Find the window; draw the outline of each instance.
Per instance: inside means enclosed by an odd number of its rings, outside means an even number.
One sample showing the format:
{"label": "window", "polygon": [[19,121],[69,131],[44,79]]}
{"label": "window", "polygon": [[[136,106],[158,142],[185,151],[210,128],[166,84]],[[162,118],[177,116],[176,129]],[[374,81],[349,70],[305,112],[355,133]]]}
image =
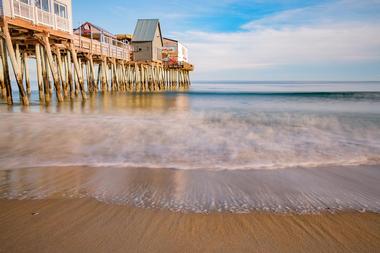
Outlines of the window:
{"label": "window", "polygon": [[21,0],[20,2],[24,3],[29,5],[30,4],[30,0]]}
{"label": "window", "polygon": [[45,11],[49,12],[50,8],[49,7],[49,0],[35,0],[35,3],[37,7]]}
{"label": "window", "polygon": [[55,2],[54,5],[54,13],[58,16],[63,18],[67,18],[67,9],[66,5],[63,4],[58,2]]}

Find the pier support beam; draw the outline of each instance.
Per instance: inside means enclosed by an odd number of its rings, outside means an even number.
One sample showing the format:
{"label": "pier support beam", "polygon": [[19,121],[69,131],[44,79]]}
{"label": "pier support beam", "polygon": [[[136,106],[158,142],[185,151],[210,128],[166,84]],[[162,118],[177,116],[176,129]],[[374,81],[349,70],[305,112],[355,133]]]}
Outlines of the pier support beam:
{"label": "pier support beam", "polygon": [[97,83],[95,83],[96,78],[95,77],[95,69],[92,55],[90,55],[88,61],[89,65],[90,79],[90,84],[91,82],[90,86],[93,92],[97,92]]}
{"label": "pier support beam", "polygon": [[41,56],[40,55],[41,62],[42,76],[43,80],[43,84],[45,100],[46,104],[49,104],[50,102],[51,95],[50,92],[50,82],[48,72],[48,66],[46,56],[46,55],[43,45],[42,47],[41,43],[39,47]]}
{"label": "pier support beam", "polygon": [[101,86],[102,88],[101,83],[101,79],[100,81],[101,77],[101,63],[99,64],[98,65],[97,77],[96,82],[96,88],[101,90],[102,89]]}
{"label": "pier support beam", "polygon": [[62,60],[61,50],[58,48],[57,47],[55,51],[56,55],[57,63],[58,67],[57,72],[58,70],[58,75],[61,86],[62,84],[62,89],[65,97],[69,96],[68,95],[67,82],[67,80],[65,80],[65,75]]}
{"label": "pier support beam", "polygon": [[6,46],[10,57],[14,72],[16,80],[19,90],[21,100],[23,105],[29,105],[29,100],[24,89],[22,79],[22,71],[21,66],[18,61],[16,57],[15,50],[14,50],[11,38],[9,31],[8,25],[5,21],[3,31]]}
{"label": "pier support beam", "polygon": [[23,63],[25,75],[25,81],[27,94],[29,95],[31,94],[30,77],[28,61],[28,54],[27,52],[23,52]]}
{"label": "pier support beam", "polygon": [[129,63],[128,66],[126,70],[126,76],[127,88],[126,86],[127,91],[131,91],[132,89],[132,81],[131,66]]}
{"label": "pier support beam", "polygon": [[1,61],[0,63],[0,97],[5,98],[6,98],[6,89],[4,79],[3,67]]}
{"label": "pier support beam", "polygon": [[44,45],[48,62],[50,67],[53,78],[54,84],[56,91],[57,102],[62,102],[63,100],[62,94],[60,81],[59,74],[57,68],[57,67],[54,62],[52,53],[51,49],[48,35],[44,35],[43,37]]}
{"label": "pier support beam", "polygon": [[71,54],[69,50],[67,51],[66,60],[67,67],[68,83],[70,95],[70,98],[73,99],[74,99],[75,95],[74,85],[73,74],[73,70],[72,72],[73,67],[72,65]]}
{"label": "pier support beam", "polygon": [[100,69],[101,79],[100,77],[101,84],[101,88],[102,92],[106,92],[107,90],[107,80],[106,82],[107,76],[106,72],[107,66],[106,68],[107,62],[106,64],[106,59],[102,59],[101,66],[100,64]]}
{"label": "pier support beam", "polygon": [[5,94],[3,89],[3,92],[4,96],[6,99],[8,105],[12,105],[13,103],[12,91],[10,78],[8,62],[8,57],[7,50],[5,44],[5,40],[2,38],[0,38],[0,49],[1,59],[3,71],[3,78],[5,90]]}
{"label": "pier support beam", "polygon": [[42,66],[40,44],[37,43],[35,46],[36,60],[37,77],[37,81],[39,93],[39,97],[40,101],[43,101],[45,99],[44,92],[43,83]]}
{"label": "pier support beam", "polygon": [[112,90],[115,91],[119,91],[119,82],[117,72],[117,68],[116,61],[114,58],[111,63],[111,68],[112,72],[111,70],[112,76]]}
{"label": "pier support beam", "polygon": [[80,66],[78,62],[77,54],[75,50],[74,45],[71,43],[70,42],[69,49],[70,50],[72,57],[76,74],[77,75],[80,88],[83,101],[87,99],[86,91],[85,93],[84,87],[84,83],[82,73]]}

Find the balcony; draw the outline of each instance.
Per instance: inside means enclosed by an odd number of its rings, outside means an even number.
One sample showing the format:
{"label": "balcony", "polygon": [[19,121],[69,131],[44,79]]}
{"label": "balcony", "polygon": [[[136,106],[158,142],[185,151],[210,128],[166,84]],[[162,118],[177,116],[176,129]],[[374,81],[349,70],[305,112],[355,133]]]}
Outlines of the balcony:
{"label": "balcony", "polygon": [[130,55],[132,50],[130,45],[124,43],[116,40],[110,40],[106,42],[102,42],[84,37],[74,34],[74,45],[78,52],[84,52],[89,53],[100,56],[104,56],[122,60],[130,60]]}
{"label": "balcony", "polygon": [[71,33],[70,24],[69,19],[60,17],[51,12],[46,11],[39,8],[32,4],[27,4],[18,0],[9,0],[10,2],[12,19],[16,17],[28,20],[37,25],[42,25],[50,27],[55,30],[60,30],[66,32]]}

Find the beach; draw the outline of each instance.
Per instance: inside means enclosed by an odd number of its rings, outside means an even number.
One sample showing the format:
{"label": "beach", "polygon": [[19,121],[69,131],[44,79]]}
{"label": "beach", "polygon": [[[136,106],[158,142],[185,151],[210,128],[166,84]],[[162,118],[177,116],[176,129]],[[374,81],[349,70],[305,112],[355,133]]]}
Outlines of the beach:
{"label": "beach", "polygon": [[0,253],[251,253],[380,253],[380,0],[214,1],[144,1],[0,0]]}
{"label": "beach", "polygon": [[39,104],[37,92],[32,94],[30,107],[0,105],[0,252],[289,252],[378,252],[380,248],[380,115],[380,90],[365,91],[380,87],[377,83],[354,85],[364,90],[344,92],[354,84],[306,83],[284,83],[279,84],[197,84],[188,92],[139,93],[133,94],[110,93],[91,95],[85,104],[79,99],[43,106]]}
{"label": "beach", "polygon": [[187,252],[378,252],[380,245],[380,215],[372,213],[345,212],[333,214],[329,213],[321,214],[287,214],[253,213],[244,214],[228,213],[198,214],[185,214],[162,210],[146,209],[100,203],[94,200],[82,199],[58,199],[54,200],[0,200],[0,224],[1,228],[0,239],[0,252]]}
{"label": "beach", "polygon": [[[163,169],[66,167],[62,168],[35,168],[7,171],[1,171],[0,228],[0,252],[199,252],[377,252],[380,247],[380,216],[375,208],[379,206],[376,200],[379,189],[378,182],[380,175],[378,166],[371,167],[300,169],[306,172],[289,169],[281,173],[277,171],[257,171],[227,172],[183,171]],[[252,198],[251,202],[240,202],[248,196]],[[252,209],[238,209],[251,204]],[[299,177],[304,180],[297,184]],[[344,195],[351,197],[344,200]],[[370,210],[363,210],[364,205]]]}

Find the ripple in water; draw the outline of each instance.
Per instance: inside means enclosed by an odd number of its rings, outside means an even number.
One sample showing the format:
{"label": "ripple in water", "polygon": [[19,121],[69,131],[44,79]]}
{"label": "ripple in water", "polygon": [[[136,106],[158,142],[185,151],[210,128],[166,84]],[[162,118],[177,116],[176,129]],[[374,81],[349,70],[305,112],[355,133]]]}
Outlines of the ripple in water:
{"label": "ripple in water", "polygon": [[194,212],[198,213],[217,212],[249,212],[254,211],[312,213],[327,211],[331,212],[349,210],[380,212],[380,202],[378,197],[380,192],[380,168],[376,166],[363,166],[359,167],[337,167],[312,169],[298,168],[282,170],[236,170],[226,171],[157,169],[137,168],[108,168],[72,167],[38,168],[0,171],[0,197],[8,199],[80,198],[92,198],[103,202],[122,205],[131,205],[144,208],[158,208],[181,212]]}

